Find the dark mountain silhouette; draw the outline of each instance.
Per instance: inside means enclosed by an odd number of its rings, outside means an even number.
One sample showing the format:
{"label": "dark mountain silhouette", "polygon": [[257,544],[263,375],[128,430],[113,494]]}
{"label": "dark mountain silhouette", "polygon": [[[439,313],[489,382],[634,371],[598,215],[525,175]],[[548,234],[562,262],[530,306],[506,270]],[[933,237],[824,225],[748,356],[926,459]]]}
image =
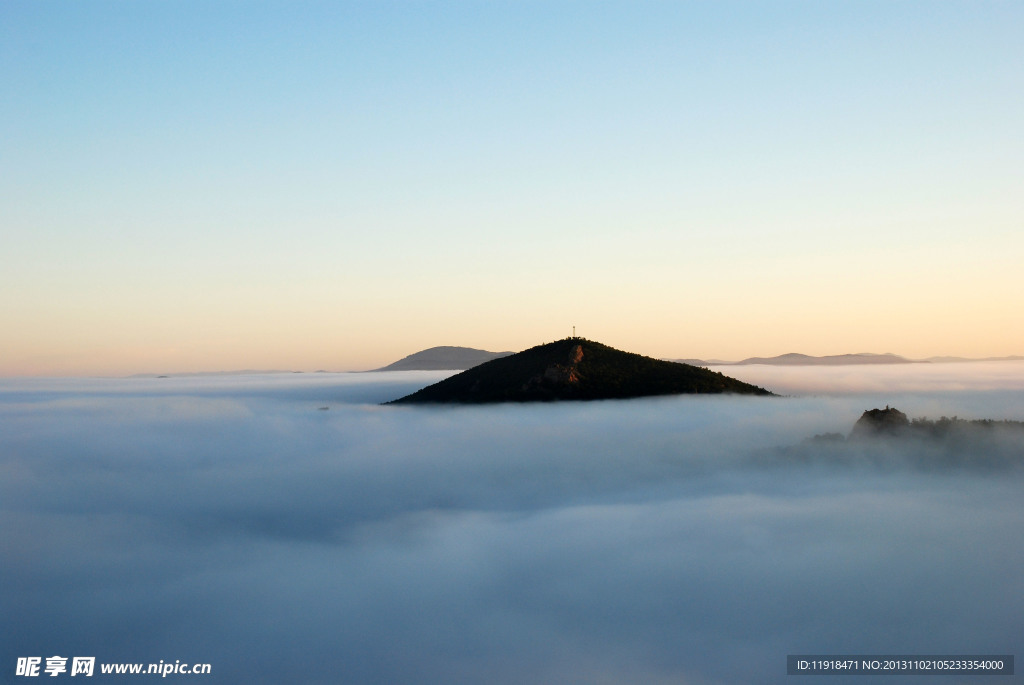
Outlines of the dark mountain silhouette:
{"label": "dark mountain silhouette", "polygon": [[394,401],[393,403],[479,403],[617,399],[674,394],[725,393],[772,395],[769,391],[709,370],[674,362],[668,362],[618,350],[584,338],[567,338],[487,362]]}
{"label": "dark mountain silhouette", "polygon": [[910,424],[907,415],[895,408],[886,405],[885,409],[876,409],[866,410],[855,424],[851,432],[851,438],[857,438],[882,435],[898,436],[904,433]]}
{"label": "dark mountain silhouette", "polygon": [[375,371],[439,370],[460,369],[468,369],[488,361],[513,354],[512,352],[494,352],[466,347],[448,346],[438,346],[417,352]]}

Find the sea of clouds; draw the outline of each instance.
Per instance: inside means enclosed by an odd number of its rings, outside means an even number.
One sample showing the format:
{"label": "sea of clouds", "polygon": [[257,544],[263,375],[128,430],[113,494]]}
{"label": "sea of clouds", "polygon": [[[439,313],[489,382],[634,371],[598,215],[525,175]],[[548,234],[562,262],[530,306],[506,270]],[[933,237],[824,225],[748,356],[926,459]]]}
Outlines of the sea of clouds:
{"label": "sea of clouds", "polygon": [[[14,676],[18,656],[95,656],[98,662],[210,662],[211,675],[167,677],[182,683],[613,683],[734,684],[786,682],[786,654],[1024,654],[1024,469],[1004,459],[994,468],[976,468],[975,445],[958,446],[965,458],[932,463],[917,443],[832,447],[804,440],[825,432],[847,433],[864,409],[890,404],[910,415],[1024,420],[1024,363],[993,363],[822,368],[735,367],[734,375],[787,395],[775,398],[697,396],[606,402],[460,407],[379,406],[447,375],[443,372],[308,374],[111,379],[3,379],[0,389],[0,682],[28,682]],[[1012,432],[1000,437],[999,448],[1024,463],[1024,442]],[[121,682],[153,676],[97,676],[89,682]],[[993,682],[983,677],[947,682]]]}

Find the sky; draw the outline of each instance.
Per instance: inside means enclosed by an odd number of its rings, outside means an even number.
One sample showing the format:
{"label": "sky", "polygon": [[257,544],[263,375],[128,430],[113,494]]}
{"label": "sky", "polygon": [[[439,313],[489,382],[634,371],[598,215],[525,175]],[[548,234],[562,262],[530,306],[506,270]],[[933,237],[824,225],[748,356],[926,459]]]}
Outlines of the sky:
{"label": "sky", "polygon": [[[929,365],[858,368],[859,383],[837,379],[811,397],[802,369],[774,368],[773,389],[794,391],[791,397],[683,396],[600,402],[462,407],[397,407],[377,405],[445,376],[446,372],[226,375],[155,378],[0,378],[0,666],[14,670],[17,657],[92,656],[102,663],[209,663],[211,675],[172,677],[182,683],[564,683],[786,684],[786,654],[1018,654],[1024,646],[1023,502],[1022,432],[998,427],[939,444],[925,441],[807,442],[816,433],[848,433],[864,409],[892,404],[911,416],[1017,419],[1024,417],[1024,363],[1001,363],[998,377],[967,364]],[[948,681],[985,684],[992,678],[981,676]],[[861,678],[830,677],[829,682],[857,684]],[[123,682],[97,673],[96,683]],[[883,685],[906,680],[876,676]]]}
{"label": "sky", "polygon": [[243,369],[355,370],[375,368],[435,344],[515,351],[577,333],[613,346],[656,357],[736,359],[785,353],[891,352],[911,357],[1021,355],[1024,229],[1024,6],[1009,2],[706,3],[634,2],[69,2],[17,1],[0,3],[0,376],[101,375]]}

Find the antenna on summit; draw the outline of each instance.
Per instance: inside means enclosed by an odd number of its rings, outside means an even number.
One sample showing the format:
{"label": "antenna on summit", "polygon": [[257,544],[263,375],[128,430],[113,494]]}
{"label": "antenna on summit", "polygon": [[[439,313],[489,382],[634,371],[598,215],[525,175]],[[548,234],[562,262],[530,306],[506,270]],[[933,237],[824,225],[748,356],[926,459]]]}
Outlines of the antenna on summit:
{"label": "antenna on summit", "polygon": [[572,336],[574,340],[576,338],[575,329],[575,325],[573,325],[573,332]]}

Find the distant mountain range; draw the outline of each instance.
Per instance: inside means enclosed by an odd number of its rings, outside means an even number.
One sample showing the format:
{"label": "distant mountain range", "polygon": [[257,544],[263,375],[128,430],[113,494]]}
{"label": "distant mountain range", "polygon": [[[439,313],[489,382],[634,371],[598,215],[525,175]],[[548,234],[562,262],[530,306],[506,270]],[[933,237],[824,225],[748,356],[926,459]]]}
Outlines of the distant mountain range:
{"label": "distant mountain range", "polygon": [[[1024,356],[1014,356],[979,358],[970,358],[947,356],[930,357],[922,360],[912,360],[891,353],[883,354],[864,353],[823,356],[818,357],[796,353],[791,353],[772,357],[753,357],[739,361],[688,359],[672,359],[667,361],[701,367],[714,366],[762,364],[766,365],[813,366],[842,365],[933,363],[979,362],[984,361],[1024,361]],[[417,352],[375,371],[444,370],[465,370],[495,359],[510,356],[513,352],[494,352],[472,348],[452,346],[438,346]],[[196,372],[178,372],[161,375],[150,373],[129,376],[136,378],[272,374],[303,373],[302,371],[286,370],[247,369],[243,370]],[[316,373],[328,373],[319,369]]]}
{"label": "distant mountain range", "polygon": [[923,361],[935,363],[945,363],[987,361],[1024,361],[1024,356],[1016,355],[1011,356],[978,358],[969,358],[950,356],[945,356],[929,357]]}
{"label": "distant mountain range", "polygon": [[752,365],[756,364],[784,366],[818,366],[935,363],[971,362],[976,361],[1024,361],[1024,356],[993,357],[980,359],[974,359],[959,357],[932,357],[922,360],[914,360],[890,353],[881,354],[865,353],[819,356],[814,356],[797,353],[789,353],[773,357],[753,357],[738,361],[687,359],[676,359],[672,361],[701,366],[732,365]]}
{"label": "distant mountain range", "polygon": [[511,351],[501,352],[494,352],[466,347],[448,346],[437,346],[415,353],[374,371],[441,370],[464,370],[495,359],[512,355]]}
{"label": "distant mountain range", "polygon": [[864,353],[818,356],[814,356],[796,353],[790,353],[772,357],[751,357],[735,363],[739,365],[766,364],[771,365],[853,365],[876,364],[905,364],[914,362],[901,356],[890,353],[882,354]]}
{"label": "distant mountain range", "polygon": [[524,351],[488,361],[392,402],[405,404],[430,403],[471,404],[510,402],[617,399],[676,394],[725,393],[772,395],[769,391],[712,371],[685,364],[655,359],[618,350],[590,340],[573,337],[534,347]]}

